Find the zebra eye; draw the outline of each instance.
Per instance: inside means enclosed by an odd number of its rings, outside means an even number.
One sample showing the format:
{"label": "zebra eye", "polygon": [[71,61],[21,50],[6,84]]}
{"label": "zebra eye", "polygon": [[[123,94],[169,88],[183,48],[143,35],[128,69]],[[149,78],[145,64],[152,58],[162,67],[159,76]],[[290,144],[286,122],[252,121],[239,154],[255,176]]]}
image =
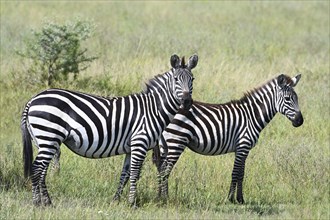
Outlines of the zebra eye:
{"label": "zebra eye", "polygon": [[174,77],[175,81],[178,81],[178,77]]}
{"label": "zebra eye", "polygon": [[290,97],[284,97],[285,101],[290,101]]}

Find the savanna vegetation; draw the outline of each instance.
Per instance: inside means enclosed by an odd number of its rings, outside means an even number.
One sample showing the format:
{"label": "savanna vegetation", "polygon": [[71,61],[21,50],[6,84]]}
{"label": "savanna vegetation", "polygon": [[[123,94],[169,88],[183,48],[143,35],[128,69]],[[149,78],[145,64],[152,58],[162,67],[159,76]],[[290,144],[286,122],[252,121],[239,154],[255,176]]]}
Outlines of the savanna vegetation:
{"label": "savanna vegetation", "polygon": [[[289,1],[215,2],[211,1],[185,2],[65,2],[25,2],[1,1],[0,13],[1,19],[0,43],[1,55],[0,87],[1,91],[0,108],[0,219],[248,219],[329,219],[330,142],[329,91],[329,1]],[[119,96],[141,91],[146,80],[157,74],[167,71],[170,67],[169,58],[173,53],[189,56],[194,53],[199,54],[199,64],[193,72],[195,76],[193,98],[204,102],[219,103],[240,98],[244,92],[252,89],[283,72],[293,77],[299,71],[303,76],[295,89],[299,97],[300,107],[305,120],[304,125],[295,129],[283,115],[277,115],[262,133],[258,143],[247,158],[244,188],[246,205],[231,205],[226,199],[229,188],[234,155],[229,154],[215,157],[205,157],[186,150],[173,171],[169,182],[170,198],[164,205],[157,198],[156,168],[152,163],[150,152],[145,163],[138,186],[139,209],[131,209],[127,203],[127,186],[120,203],[112,203],[112,198],[117,188],[124,156],[95,160],[87,159],[77,156],[63,146],[60,173],[49,171],[47,178],[48,188],[54,205],[50,207],[33,207],[30,184],[25,181],[23,175],[22,150],[20,127],[21,113],[26,102],[35,94],[48,87],[42,76],[31,69],[32,61],[18,56],[16,52],[25,46],[25,39],[32,34],[31,29],[41,29],[44,19],[53,20],[59,23],[73,20],[78,17],[89,19],[96,24],[94,34],[82,45],[98,58],[75,79],[71,76],[67,80],[54,82],[54,87],[76,90],[106,96]]]}

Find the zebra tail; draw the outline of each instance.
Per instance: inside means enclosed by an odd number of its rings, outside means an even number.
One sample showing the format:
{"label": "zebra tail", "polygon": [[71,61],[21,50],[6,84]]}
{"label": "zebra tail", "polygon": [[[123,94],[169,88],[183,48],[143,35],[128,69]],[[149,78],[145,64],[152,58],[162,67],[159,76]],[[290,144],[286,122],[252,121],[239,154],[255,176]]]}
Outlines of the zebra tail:
{"label": "zebra tail", "polygon": [[32,146],[31,138],[30,134],[28,130],[27,123],[27,115],[29,108],[29,103],[28,103],[22,115],[21,126],[22,136],[23,148],[23,152],[24,172],[24,176],[25,178],[29,178],[31,176],[32,172],[33,151]]}

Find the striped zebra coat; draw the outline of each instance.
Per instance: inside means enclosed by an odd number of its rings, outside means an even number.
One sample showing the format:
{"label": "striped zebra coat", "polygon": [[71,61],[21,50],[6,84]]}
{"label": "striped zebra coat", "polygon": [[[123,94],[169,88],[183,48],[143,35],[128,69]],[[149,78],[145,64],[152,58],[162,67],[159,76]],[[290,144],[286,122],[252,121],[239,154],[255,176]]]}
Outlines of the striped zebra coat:
{"label": "striped zebra coat", "polygon": [[[145,158],[147,150],[153,148],[158,142],[159,137],[165,128],[170,122],[180,107],[188,109],[191,105],[192,86],[193,78],[191,71],[197,64],[198,60],[197,55],[191,56],[187,65],[177,55],[173,55],[170,60],[172,68],[169,72],[156,76],[147,83],[146,88],[143,92],[122,97],[116,97],[109,99],[88,94],[60,89],[49,89],[38,94],[27,103],[22,115],[21,126],[23,141],[23,152],[25,176],[32,178],[32,186],[33,204],[38,205],[50,205],[51,201],[45,183],[47,169],[55,153],[59,152],[62,142],[75,153],[81,156],[89,158],[104,158],[125,153],[130,160],[131,168],[129,202],[135,205],[136,195],[136,186],[142,164]],[[33,155],[31,137],[38,148],[38,153],[33,163]]]}
{"label": "striped zebra coat", "polygon": [[[236,156],[232,173],[232,179],[229,192],[229,201],[234,202],[234,195],[237,187],[237,201],[244,204],[242,184],[244,176],[245,162],[250,150],[254,147],[257,142],[260,133],[276,114],[278,112],[282,113],[292,122],[293,126],[297,127],[303,124],[303,118],[298,105],[298,98],[293,88],[299,81],[301,75],[291,78],[284,75],[280,75],[258,88],[246,94],[241,99],[224,104],[211,104],[199,102],[194,102],[190,110],[180,110],[163,133],[160,143],[160,158],[158,154],[158,166],[160,174],[160,195],[166,197],[168,194],[168,178],[173,167],[186,147],[199,154],[208,155],[219,155],[234,152]],[[157,155],[159,149],[155,148],[153,152]]]}

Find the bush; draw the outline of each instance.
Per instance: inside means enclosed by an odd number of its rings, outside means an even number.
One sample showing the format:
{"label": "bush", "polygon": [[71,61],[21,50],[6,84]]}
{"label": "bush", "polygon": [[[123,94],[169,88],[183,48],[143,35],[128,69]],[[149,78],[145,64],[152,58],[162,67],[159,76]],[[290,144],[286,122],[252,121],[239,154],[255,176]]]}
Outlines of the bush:
{"label": "bush", "polygon": [[40,31],[32,30],[32,37],[26,39],[26,48],[22,51],[18,51],[18,54],[24,57],[32,59],[33,63],[36,68],[30,67],[34,71],[42,72],[42,79],[47,80],[48,86],[51,86],[54,80],[62,79],[67,80],[69,73],[73,73],[74,80],[76,79],[80,71],[85,70],[93,60],[98,58],[95,56],[87,56],[87,48],[81,48],[81,42],[91,37],[94,27],[94,25],[89,21],[84,21],[77,19],[77,20],[63,24],[59,24],[49,21],[45,22],[41,30]]}

